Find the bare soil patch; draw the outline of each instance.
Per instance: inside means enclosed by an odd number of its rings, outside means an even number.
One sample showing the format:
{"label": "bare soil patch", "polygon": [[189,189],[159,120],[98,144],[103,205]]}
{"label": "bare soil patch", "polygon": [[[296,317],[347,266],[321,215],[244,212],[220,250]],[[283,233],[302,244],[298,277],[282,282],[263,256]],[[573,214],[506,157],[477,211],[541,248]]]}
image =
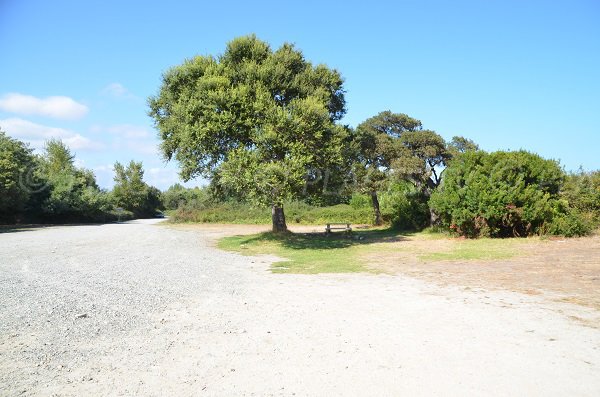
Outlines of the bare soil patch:
{"label": "bare soil patch", "polygon": [[534,295],[544,294],[555,300],[563,301],[600,309],[600,235],[590,237],[566,239],[527,239],[515,242],[506,241],[514,256],[509,259],[491,260],[425,260],[417,253],[447,251],[462,243],[460,239],[446,239],[432,240],[424,239],[419,236],[409,237],[404,241],[396,243],[387,249],[369,253],[365,257],[372,268],[389,273],[400,273],[444,285],[459,285],[471,288],[504,289]]}

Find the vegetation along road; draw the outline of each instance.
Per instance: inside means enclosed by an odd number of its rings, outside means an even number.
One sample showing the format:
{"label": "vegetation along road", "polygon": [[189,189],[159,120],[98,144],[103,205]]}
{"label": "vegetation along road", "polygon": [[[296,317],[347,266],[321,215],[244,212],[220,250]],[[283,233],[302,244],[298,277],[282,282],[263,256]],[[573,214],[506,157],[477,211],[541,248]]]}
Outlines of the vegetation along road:
{"label": "vegetation along road", "polygon": [[0,396],[164,395],[272,395],[279,396],[326,395],[499,395],[593,396],[600,390],[600,332],[596,326],[572,319],[589,317],[595,308],[544,299],[535,295],[499,289],[465,288],[455,284],[439,285],[426,277],[414,278],[397,273],[362,272],[341,274],[279,274],[270,270],[279,259],[269,255],[249,256],[216,249],[216,238],[245,227],[169,226],[154,220],[92,226],[70,226],[10,230],[0,234]]}

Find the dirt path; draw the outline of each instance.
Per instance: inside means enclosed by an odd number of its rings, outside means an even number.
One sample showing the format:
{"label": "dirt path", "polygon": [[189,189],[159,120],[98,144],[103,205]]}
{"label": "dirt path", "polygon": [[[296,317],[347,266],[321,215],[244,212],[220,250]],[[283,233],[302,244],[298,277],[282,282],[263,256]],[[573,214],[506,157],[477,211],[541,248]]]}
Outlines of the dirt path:
{"label": "dirt path", "polygon": [[600,390],[600,330],[573,322],[566,312],[588,317],[593,309],[508,291],[492,291],[439,285],[399,275],[278,275],[268,272],[269,258],[250,258],[216,250],[211,239],[224,233],[223,228],[174,228],[140,222],[116,225],[63,227],[0,234],[0,396],[164,395],[255,396],[490,395],[596,396]]}

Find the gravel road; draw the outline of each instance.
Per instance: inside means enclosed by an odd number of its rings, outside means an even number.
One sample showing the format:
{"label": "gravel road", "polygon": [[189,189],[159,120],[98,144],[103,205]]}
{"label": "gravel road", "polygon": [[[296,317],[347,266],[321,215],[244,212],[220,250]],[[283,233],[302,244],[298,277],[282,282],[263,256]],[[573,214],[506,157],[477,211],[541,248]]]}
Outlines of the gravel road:
{"label": "gravel road", "polygon": [[438,286],[399,275],[279,275],[269,273],[270,257],[244,257],[214,249],[215,229],[174,228],[154,220],[92,226],[68,226],[0,233],[0,396],[15,396],[201,395],[214,396],[459,395],[600,396],[600,331],[573,320],[596,314],[580,306],[543,301],[539,298],[510,292],[475,290]]}

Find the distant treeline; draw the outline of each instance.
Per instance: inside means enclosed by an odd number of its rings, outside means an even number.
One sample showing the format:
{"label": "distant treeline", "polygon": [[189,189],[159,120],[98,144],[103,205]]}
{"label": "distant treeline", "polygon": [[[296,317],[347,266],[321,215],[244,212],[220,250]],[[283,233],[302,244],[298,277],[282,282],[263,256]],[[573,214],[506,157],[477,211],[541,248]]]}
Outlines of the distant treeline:
{"label": "distant treeline", "polygon": [[93,171],[75,165],[75,157],[61,140],[48,140],[42,155],[37,155],[24,143],[8,136],[0,130],[0,223],[39,223],[102,222],[152,216],[162,207],[160,191],[144,182],[142,164],[133,160],[126,166],[115,162],[115,185],[112,191],[99,188]]}

